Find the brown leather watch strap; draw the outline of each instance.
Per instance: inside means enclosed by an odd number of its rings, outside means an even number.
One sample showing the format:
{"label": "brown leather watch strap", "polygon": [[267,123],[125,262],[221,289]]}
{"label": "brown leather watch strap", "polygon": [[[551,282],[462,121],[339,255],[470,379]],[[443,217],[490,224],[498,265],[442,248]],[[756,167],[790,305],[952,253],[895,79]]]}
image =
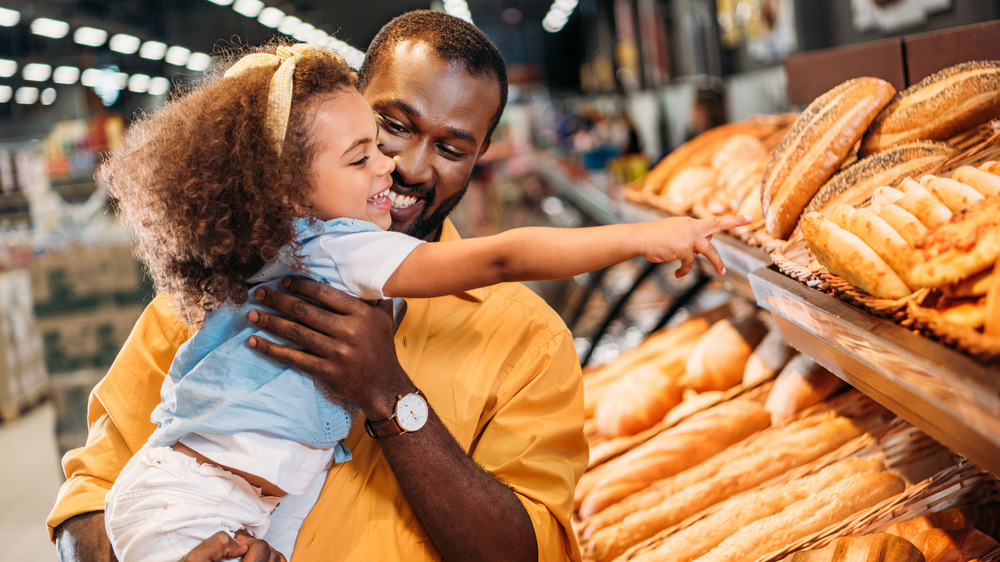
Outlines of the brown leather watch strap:
{"label": "brown leather watch strap", "polygon": [[365,420],[364,424],[366,431],[371,437],[376,438],[394,435],[400,435],[406,431],[397,423],[395,413],[388,418],[377,421]]}

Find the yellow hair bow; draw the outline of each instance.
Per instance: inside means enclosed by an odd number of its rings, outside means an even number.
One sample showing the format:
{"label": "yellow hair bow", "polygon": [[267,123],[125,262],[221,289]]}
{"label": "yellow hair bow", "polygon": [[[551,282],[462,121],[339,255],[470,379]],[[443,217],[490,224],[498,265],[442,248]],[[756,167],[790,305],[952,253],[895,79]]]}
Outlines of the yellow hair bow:
{"label": "yellow hair bow", "polygon": [[224,77],[229,78],[240,75],[251,69],[277,67],[269,85],[265,126],[272,134],[278,154],[280,155],[288,124],[292,96],[293,76],[296,64],[305,56],[330,56],[339,57],[332,50],[303,43],[298,43],[293,45],[277,47],[276,54],[260,53],[246,55],[225,72]]}

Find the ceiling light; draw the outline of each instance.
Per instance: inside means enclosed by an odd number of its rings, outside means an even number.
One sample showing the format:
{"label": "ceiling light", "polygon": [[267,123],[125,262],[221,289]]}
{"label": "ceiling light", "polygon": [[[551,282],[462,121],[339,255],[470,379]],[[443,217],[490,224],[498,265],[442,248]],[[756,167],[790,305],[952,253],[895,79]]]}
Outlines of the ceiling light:
{"label": "ceiling light", "polygon": [[300,18],[293,16],[286,16],[282,21],[278,28],[278,31],[287,35],[293,35],[297,31],[298,27],[303,22]]}
{"label": "ceiling light", "polygon": [[304,22],[299,24],[293,35],[294,38],[298,40],[303,42],[307,41],[310,35],[316,28],[312,25]]}
{"label": "ceiling light", "polygon": [[0,77],[12,77],[17,71],[17,64],[15,61],[6,59],[0,59]]}
{"label": "ceiling light", "polygon": [[167,63],[178,66],[185,66],[191,53],[190,49],[178,46],[172,46],[166,50],[165,59]]}
{"label": "ceiling light", "polygon": [[78,44],[94,47],[98,47],[102,45],[106,42],[108,36],[106,31],[101,29],[90,27],[80,27],[74,31],[73,40]]}
{"label": "ceiling light", "polygon": [[32,87],[21,87],[16,90],[14,96],[15,102],[19,104],[29,105],[34,103],[38,100],[39,94],[38,88]]}
{"label": "ceiling light", "polygon": [[0,7],[0,26],[10,27],[16,25],[20,20],[20,13],[15,10]]}
{"label": "ceiling light", "polygon": [[189,57],[186,65],[188,69],[195,71],[202,72],[208,69],[212,65],[212,60],[210,56],[204,53],[198,52],[193,52]]}
{"label": "ceiling light", "polygon": [[262,10],[258,16],[258,20],[261,24],[270,28],[275,28],[282,23],[285,16],[284,12],[277,8],[271,7],[267,7]]}
{"label": "ceiling light", "polygon": [[52,68],[49,64],[35,63],[29,63],[23,67],[22,76],[25,80],[29,81],[42,82],[48,80],[52,72]]}
{"label": "ceiling light", "polygon": [[256,18],[265,6],[261,0],[236,0],[233,4],[233,10],[247,17]]}
{"label": "ceiling light", "polygon": [[162,95],[167,93],[170,88],[170,81],[164,77],[153,77],[149,84],[148,93],[152,95]]}
{"label": "ceiling light", "polygon": [[161,60],[164,56],[168,46],[164,43],[157,41],[145,41],[139,50],[139,56],[149,60]]}
{"label": "ceiling light", "polygon": [[60,66],[55,69],[52,78],[54,83],[61,84],[73,84],[79,79],[80,71],[78,68],[71,66]]}
{"label": "ceiling light", "polygon": [[129,77],[127,85],[128,90],[137,93],[144,93],[148,90],[151,80],[150,76],[143,74],[134,74]]}
{"label": "ceiling light", "polygon": [[32,21],[30,28],[32,33],[38,35],[55,39],[59,39],[64,37],[68,34],[69,28],[69,24],[63,21],[46,18],[38,18]]}
{"label": "ceiling light", "polygon": [[12,97],[13,93],[12,87],[7,85],[0,85],[0,103],[4,103],[9,102]]}
{"label": "ceiling light", "polygon": [[42,90],[40,98],[43,105],[51,105],[55,100],[57,96],[56,89],[50,87]]}
{"label": "ceiling light", "polygon": [[109,42],[109,48],[113,51],[125,54],[135,54],[139,49],[141,41],[138,37],[126,34],[117,34],[112,36]]}
{"label": "ceiling light", "polygon": [[234,0],[208,0],[211,2],[218,5],[223,6],[227,6],[232,4]]}
{"label": "ceiling light", "polygon": [[87,87],[95,87],[100,83],[102,71],[95,68],[88,68],[81,73],[80,80],[81,84]]}

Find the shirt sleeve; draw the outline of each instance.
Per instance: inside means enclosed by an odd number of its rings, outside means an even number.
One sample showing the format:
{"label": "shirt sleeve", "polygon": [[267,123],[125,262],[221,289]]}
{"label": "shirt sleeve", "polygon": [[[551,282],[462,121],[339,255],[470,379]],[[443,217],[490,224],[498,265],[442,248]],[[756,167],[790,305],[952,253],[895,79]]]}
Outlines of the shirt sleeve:
{"label": "shirt sleeve", "polygon": [[401,233],[377,230],[318,237],[306,250],[305,260],[308,269],[325,277],[333,285],[340,285],[350,293],[364,299],[372,300],[385,298],[382,291],[387,280],[416,247],[425,242]]}
{"label": "shirt sleeve", "polygon": [[88,405],[88,439],[84,446],[67,452],[61,461],[67,479],[61,487],[47,521],[51,540],[55,526],[76,515],[104,509],[104,499],[121,470],[135,452],[145,443],[155,426],[150,420],[150,414],[159,401],[159,391],[164,377],[179,346],[193,335],[195,329],[182,323],[171,308],[166,298],[158,296],[144,311],[109,371],[91,393]]}
{"label": "shirt sleeve", "polygon": [[534,525],[540,560],[580,560],[580,551],[571,522],[574,488],[588,462],[588,446],[583,433],[583,410],[582,377],[577,355],[569,331],[562,331],[523,356],[507,379],[498,395],[512,394],[498,410],[485,428],[473,454],[474,458],[508,485],[519,497]]}

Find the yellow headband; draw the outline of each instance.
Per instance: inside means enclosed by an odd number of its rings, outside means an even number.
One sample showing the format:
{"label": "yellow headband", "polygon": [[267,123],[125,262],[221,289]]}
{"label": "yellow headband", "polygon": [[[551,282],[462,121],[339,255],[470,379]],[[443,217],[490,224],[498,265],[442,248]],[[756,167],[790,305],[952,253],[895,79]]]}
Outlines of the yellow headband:
{"label": "yellow headband", "polygon": [[305,56],[333,56],[339,58],[334,52],[328,49],[304,43],[298,43],[290,46],[278,46],[276,54],[260,53],[246,55],[224,73],[224,77],[229,78],[240,75],[250,69],[278,67],[271,79],[268,94],[265,126],[272,134],[278,154],[280,155],[288,124],[292,95],[293,75],[296,64]]}

